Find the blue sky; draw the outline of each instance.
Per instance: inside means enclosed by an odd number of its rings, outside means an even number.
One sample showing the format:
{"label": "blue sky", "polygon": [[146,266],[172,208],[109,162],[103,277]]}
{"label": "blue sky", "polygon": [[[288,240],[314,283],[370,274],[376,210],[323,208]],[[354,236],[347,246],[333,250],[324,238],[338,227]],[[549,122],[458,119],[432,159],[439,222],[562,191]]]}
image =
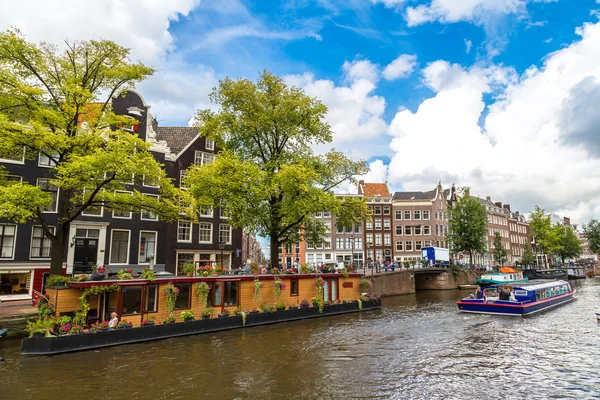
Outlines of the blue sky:
{"label": "blue sky", "polygon": [[372,168],[366,181],[387,181],[392,190],[430,190],[435,184],[467,186],[476,194],[509,204],[526,213],[536,204],[580,223],[600,215],[599,117],[594,105],[600,101],[600,4],[595,0],[175,0],[168,1],[130,0],[31,0],[27,2],[1,1],[0,30],[16,26],[32,41],[46,40],[61,45],[63,40],[108,38],[130,48],[133,57],[155,67],[158,73],[137,87],[162,125],[186,125],[199,108],[215,107],[207,98],[213,86],[226,76],[254,78],[265,68],[322,100],[330,109],[327,118],[334,132],[334,146],[354,158],[367,160]]}

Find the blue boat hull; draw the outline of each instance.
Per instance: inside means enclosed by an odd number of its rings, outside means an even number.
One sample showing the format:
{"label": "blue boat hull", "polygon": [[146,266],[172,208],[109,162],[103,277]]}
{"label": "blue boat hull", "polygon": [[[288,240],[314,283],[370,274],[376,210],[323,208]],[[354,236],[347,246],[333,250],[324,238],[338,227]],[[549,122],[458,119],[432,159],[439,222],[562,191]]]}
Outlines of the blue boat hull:
{"label": "blue boat hull", "polygon": [[464,299],[456,303],[460,312],[488,314],[516,316],[524,316],[536,313],[568,302],[573,299],[573,293],[568,293],[563,295],[548,299],[532,302],[517,303],[513,302],[500,300],[486,303],[482,300],[478,300]]}

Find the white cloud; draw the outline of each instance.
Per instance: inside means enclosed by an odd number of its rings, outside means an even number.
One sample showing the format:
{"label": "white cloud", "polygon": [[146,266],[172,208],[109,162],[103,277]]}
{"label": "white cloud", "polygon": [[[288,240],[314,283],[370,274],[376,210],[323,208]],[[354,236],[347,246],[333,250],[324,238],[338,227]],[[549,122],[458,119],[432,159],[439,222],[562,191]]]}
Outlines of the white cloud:
{"label": "white cloud", "polygon": [[394,80],[400,78],[404,78],[409,76],[417,65],[416,59],[418,59],[416,55],[403,54],[398,57],[385,67],[383,71],[383,75],[386,80]]}
{"label": "white cloud", "polygon": [[374,4],[382,3],[385,7],[390,8],[397,8],[403,5],[407,1],[405,0],[372,0],[370,1]]}
{"label": "white cloud", "polygon": [[347,79],[352,82],[361,79],[365,79],[369,81],[374,83],[378,81],[379,75],[379,70],[377,66],[372,63],[368,60],[355,60],[351,62],[346,61],[342,66],[343,70],[346,75]]}
{"label": "white cloud", "polygon": [[330,125],[334,134],[333,146],[356,159],[368,159],[374,154],[384,154],[389,151],[386,144],[380,140],[387,130],[387,125],[383,119],[386,104],[384,98],[373,94],[378,76],[377,68],[367,60],[346,62],[343,67],[347,85],[337,86],[333,81],[315,79],[314,75],[309,73],[286,76],[285,79],[288,84],[301,88],[310,96],[316,97],[324,103],[328,108],[326,120]]}
{"label": "white cloud", "polygon": [[490,15],[504,15],[523,11],[526,1],[524,0],[432,0],[429,5],[423,4],[416,7],[407,7],[406,12],[406,18],[409,26],[416,26],[427,22],[438,21],[445,23],[451,23],[461,21],[467,21],[479,23],[483,23]]}
{"label": "white cloud", "polygon": [[[498,66],[477,66],[466,68],[443,61],[434,62],[423,71],[425,83],[436,92],[435,96],[422,102],[415,113],[405,109],[397,113],[389,129],[394,138],[390,146],[395,153],[389,167],[390,181],[410,189],[420,190],[431,185],[440,179],[447,185],[454,183],[471,186],[475,195],[490,196],[498,201],[508,202],[515,208],[528,213],[536,203],[550,211],[567,212],[580,224],[600,212],[600,181],[597,177],[600,161],[597,151],[597,115],[593,107],[600,97],[600,23],[585,25],[576,31],[582,39],[546,57],[543,68],[532,67],[517,79],[512,70]],[[487,93],[497,96],[482,121],[482,114],[486,108],[482,96]]]}
{"label": "white cloud", "polygon": [[466,54],[469,54],[472,47],[472,41],[467,39],[464,39],[464,41],[466,48],[465,50]]}
{"label": "white cloud", "polygon": [[174,45],[174,39],[169,30],[170,22],[187,15],[201,0],[172,0],[167,2],[142,0],[98,0],[92,1],[64,0],[59,3],[46,0],[31,0],[19,2],[8,0],[0,0],[0,29],[4,30],[12,26],[16,27],[26,34],[28,39],[36,42],[42,40],[53,43],[62,44],[65,39],[75,40],[104,38],[115,41],[124,46],[131,48],[133,57],[149,63],[155,63],[163,56],[165,51],[172,49]]}

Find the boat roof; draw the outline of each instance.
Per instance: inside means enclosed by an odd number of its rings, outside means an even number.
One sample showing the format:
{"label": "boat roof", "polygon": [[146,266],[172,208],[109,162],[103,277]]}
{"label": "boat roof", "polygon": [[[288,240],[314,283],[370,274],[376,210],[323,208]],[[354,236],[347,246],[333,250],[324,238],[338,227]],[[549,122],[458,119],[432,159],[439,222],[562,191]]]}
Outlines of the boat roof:
{"label": "boat roof", "polygon": [[557,280],[553,281],[548,281],[540,283],[539,282],[531,284],[520,285],[519,287],[514,287],[517,289],[521,289],[529,291],[531,291],[550,288],[560,285],[565,284],[569,283],[568,282],[560,280]]}

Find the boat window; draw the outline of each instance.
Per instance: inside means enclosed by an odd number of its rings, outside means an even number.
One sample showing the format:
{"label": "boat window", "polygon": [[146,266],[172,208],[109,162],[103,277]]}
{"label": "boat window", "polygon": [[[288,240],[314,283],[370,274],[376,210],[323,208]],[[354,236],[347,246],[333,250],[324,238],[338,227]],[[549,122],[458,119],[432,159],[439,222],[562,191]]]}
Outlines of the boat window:
{"label": "boat window", "polygon": [[523,290],[515,290],[515,296],[527,296],[527,291]]}
{"label": "boat window", "polygon": [[123,288],[122,314],[123,315],[139,314],[141,312],[142,296],[142,286],[129,286]]}
{"label": "boat window", "polygon": [[190,302],[191,298],[190,293],[191,287],[191,283],[175,283],[174,286],[179,289],[179,293],[176,299],[175,304],[175,309],[187,309],[191,308]]}
{"label": "boat window", "polygon": [[235,281],[231,281],[229,282],[225,282],[224,293],[224,305],[227,306],[237,305],[238,301],[238,288],[239,282]]}
{"label": "boat window", "polygon": [[158,299],[158,293],[157,286],[159,285],[149,285],[147,288],[146,309],[147,312],[155,312],[157,311]]}

